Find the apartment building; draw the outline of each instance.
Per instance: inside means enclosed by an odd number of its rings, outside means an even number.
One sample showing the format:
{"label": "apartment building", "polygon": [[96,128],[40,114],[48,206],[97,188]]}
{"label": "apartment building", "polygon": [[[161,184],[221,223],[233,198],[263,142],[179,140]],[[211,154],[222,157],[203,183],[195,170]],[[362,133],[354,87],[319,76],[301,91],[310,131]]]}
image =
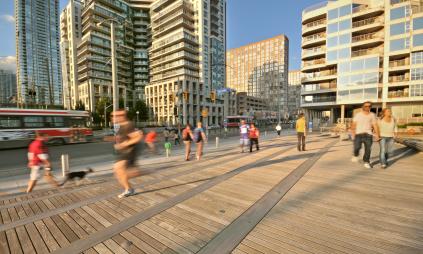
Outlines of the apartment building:
{"label": "apartment building", "polygon": [[129,1],[119,0],[85,0],[81,15],[82,36],[77,45],[77,68],[78,88],[75,93],[80,101],[84,104],[86,109],[93,111],[97,100],[103,97],[112,98],[112,77],[111,54],[111,19],[114,23],[114,27],[117,69],[118,94],[125,107],[132,107],[134,100],[144,99],[144,87],[149,82],[148,69],[148,48],[149,44],[148,35],[149,6],[153,0],[138,1],[134,0]]}
{"label": "apartment building", "polygon": [[253,96],[249,96],[247,92],[240,92],[236,94],[237,114],[240,115],[245,115],[258,111],[265,111],[269,110],[268,104],[264,98],[255,97]]}
{"label": "apartment building", "polygon": [[295,118],[301,111],[300,106],[301,108],[301,75],[302,75],[300,70],[292,70],[294,71],[289,71],[288,80],[288,118]]}
{"label": "apartment building", "polygon": [[225,68],[224,57],[226,32],[226,0],[159,0],[150,5],[151,27],[151,47],[149,52],[150,64],[150,83],[145,90],[148,105],[152,108],[151,114],[156,121],[167,124],[186,123],[192,123],[202,120],[205,125],[214,125],[223,123],[223,104],[216,96],[216,89],[223,87]]}
{"label": "apartment building", "polygon": [[74,109],[79,101],[78,87],[79,83],[78,81],[77,54],[77,46],[82,37],[82,23],[81,21],[82,3],[78,1],[70,0],[67,6],[63,10],[60,15],[60,41],[61,63],[62,70],[63,92],[63,104],[65,109]]}
{"label": "apartment building", "polygon": [[16,88],[17,90],[16,81],[16,74],[10,71],[2,70],[0,70],[0,105],[3,104],[11,104],[16,101]]}
{"label": "apartment building", "polygon": [[421,116],[423,112],[423,93],[422,89],[423,69],[423,8],[422,0],[340,0],[330,1],[304,9],[302,16],[302,70],[303,76],[302,80],[301,107],[305,109],[310,119],[322,119],[326,117],[330,122],[335,122],[338,118],[352,117],[353,111],[363,102],[369,100],[373,102],[377,111],[384,107],[390,107],[397,118],[408,118]]}
{"label": "apartment building", "polygon": [[53,105],[63,105],[62,92],[62,87],[60,63],[60,55],[59,40],[60,36],[59,25],[59,1],[55,0],[40,0],[36,1],[30,0],[15,0],[15,16],[16,38],[17,72],[17,97],[19,105],[30,104]]}
{"label": "apartment building", "polygon": [[228,50],[226,54],[227,63],[226,74],[226,80],[227,86],[234,89],[238,92],[247,92],[249,96],[265,98],[268,103],[269,108],[274,111],[280,110],[283,117],[288,111],[287,101],[288,81],[288,55],[289,43],[288,38],[284,35],[279,35],[272,38],[250,44],[237,48]]}

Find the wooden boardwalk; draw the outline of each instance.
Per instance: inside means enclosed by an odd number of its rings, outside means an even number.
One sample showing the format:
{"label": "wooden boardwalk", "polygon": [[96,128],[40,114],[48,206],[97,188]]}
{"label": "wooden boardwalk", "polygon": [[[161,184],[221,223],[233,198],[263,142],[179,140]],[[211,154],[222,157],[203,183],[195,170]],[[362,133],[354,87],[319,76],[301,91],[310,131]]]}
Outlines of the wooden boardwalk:
{"label": "wooden boardwalk", "polygon": [[[414,253],[423,253],[423,155],[398,145],[395,151],[394,164],[385,171],[376,166],[371,171],[350,161],[351,143],[312,135],[306,152],[296,152],[295,137],[266,141],[259,152],[241,154],[236,147],[207,154],[201,162],[168,161],[150,165],[142,169],[143,177],[132,180],[139,194],[125,199],[116,198],[121,191],[114,179],[106,178],[84,185],[37,191],[29,195],[23,194],[0,196],[0,253],[217,253]],[[377,154],[377,143],[373,155]]]}

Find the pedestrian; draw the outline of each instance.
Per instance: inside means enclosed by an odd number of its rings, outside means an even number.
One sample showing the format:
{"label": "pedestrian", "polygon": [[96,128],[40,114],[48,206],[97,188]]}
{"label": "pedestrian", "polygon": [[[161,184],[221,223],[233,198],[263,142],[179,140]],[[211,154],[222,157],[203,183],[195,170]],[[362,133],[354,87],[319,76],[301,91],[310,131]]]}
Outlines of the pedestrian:
{"label": "pedestrian", "polygon": [[191,149],[191,144],[193,139],[193,135],[190,124],[187,124],[183,131],[182,132],[182,138],[185,145],[185,160],[189,162]]}
{"label": "pedestrian", "polygon": [[392,151],[394,143],[394,139],[396,136],[398,131],[396,121],[392,115],[392,111],[387,108],[382,110],[381,118],[378,121],[378,125],[380,140],[380,161],[382,169],[388,167],[388,158]]}
{"label": "pedestrian", "polygon": [[193,134],[194,138],[194,142],[196,143],[196,159],[199,160],[200,160],[203,153],[203,149],[204,143],[208,142],[207,141],[207,138],[204,130],[202,126],[202,122],[199,121],[197,124],[197,128],[195,129]]}
{"label": "pedestrian", "polygon": [[249,127],[246,123],[245,120],[241,120],[239,128],[240,136],[240,146],[242,154],[244,151],[244,146],[248,146],[249,144],[249,136],[248,138]]}
{"label": "pedestrian", "polygon": [[177,130],[176,129],[173,133],[174,142],[175,146],[180,144],[180,138]]}
{"label": "pedestrian", "polygon": [[39,177],[39,172],[42,167],[44,170],[44,178],[47,182],[56,187],[59,186],[52,175],[51,170],[51,164],[49,160],[48,149],[45,143],[48,139],[47,134],[37,131],[35,140],[31,142],[28,148],[28,167],[31,171],[27,189],[25,193],[30,193],[34,188]]}
{"label": "pedestrian", "polygon": [[282,128],[279,122],[278,125],[276,127],[277,135],[280,136]]}
{"label": "pedestrian", "polygon": [[155,145],[157,138],[157,133],[153,130],[146,134],[145,138],[145,142],[151,153],[156,154],[156,149]]}
{"label": "pedestrian", "polygon": [[168,142],[170,134],[169,130],[167,129],[169,128],[165,128],[163,132],[164,137],[165,139],[165,143]]}
{"label": "pedestrian", "polygon": [[296,122],[296,129],[298,142],[297,143],[297,150],[300,151],[305,151],[306,143],[305,145],[306,131],[306,124],[305,117],[303,113],[300,113]]}
{"label": "pedestrian", "polygon": [[358,162],[358,158],[363,142],[365,149],[363,157],[364,167],[371,169],[373,167],[370,163],[371,149],[373,141],[373,133],[375,133],[376,140],[379,140],[379,131],[376,117],[374,113],[370,111],[372,105],[370,101],[365,101],[362,106],[362,111],[358,113],[354,116],[352,126],[351,125],[352,136],[354,143],[352,162]]}
{"label": "pedestrian", "polygon": [[130,196],[136,193],[129,183],[129,179],[139,176],[140,172],[136,166],[137,148],[137,144],[141,141],[143,137],[143,133],[135,128],[133,123],[128,120],[125,110],[120,110],[113,112],[114,121],[120,126],[116,134],[116,142],[114,148],[117,154],[117,158],[113,168],[116,177],[118,181],[124,188],[124,192],[117,197],[122,198]]}
{"label": "pedestrian", "polygon": [[252,123],[250,124],[249,133],[249,137],[250,149],[250,153],[251,153],[253,148],[253,144],[255,144],[257,152],[259,149],[259,140],[258,142],[259,136],[259,132],[258,128],[256,128],[254,123]]}

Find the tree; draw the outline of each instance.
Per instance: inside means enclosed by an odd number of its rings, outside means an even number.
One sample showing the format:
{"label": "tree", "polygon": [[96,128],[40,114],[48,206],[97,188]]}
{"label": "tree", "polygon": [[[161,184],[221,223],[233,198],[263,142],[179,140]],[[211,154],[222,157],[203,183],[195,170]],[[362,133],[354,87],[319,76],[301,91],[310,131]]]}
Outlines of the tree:
{"label": "tree", "polygon": [[[107,97],[103,97],[96,101],[95,110],[94,112],[97,117],[94,120],[94,122],[99,125],[104,125],[102,126],[106,127],[108,126],[104,126],[105,117],[104,112],[105,107],[106,107],[112,104],[111,99]],[[106,113],[107,118],[107,122],[110,122],[110,115],[113,109],[111,105],[110,107],[107,108]],[[99,120],[99,122],[96,122],[95,120]]]}
{"label": "tree", "polygon": [[139,121],[147,121],[149,118],[149,112],[148,107],[144,101],[140,100],[139,100],[135,102],[135,106],[129,110],[128,115],[129,118],[133,120],[137,120],[137,115],[136,113],[138,110],[139,114]]}
{"label": "tree", "polygon": [[85,110],[85,105],[80,99],[75,106],[75,110]]}

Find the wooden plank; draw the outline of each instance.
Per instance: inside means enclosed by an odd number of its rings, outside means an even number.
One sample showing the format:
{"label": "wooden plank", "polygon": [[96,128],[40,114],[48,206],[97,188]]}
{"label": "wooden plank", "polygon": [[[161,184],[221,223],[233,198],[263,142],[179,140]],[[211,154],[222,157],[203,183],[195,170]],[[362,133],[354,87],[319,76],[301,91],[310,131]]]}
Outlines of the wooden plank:
{"label": "wooden plank", "polygon": [[107,248],[111,250],[112,253],[119,254],[128,254],[128,252],[123,248],[117,244],[114,240],[110,239],[106,241],[105,240],[104,244]]}
{"label": "wooden plank", "polygon": [[[10,253],[10,251],[8,243],[7,236],[5,231],[1,231],[3,232],[0,232],[0,253]],[[2,218],[2,214],[0,212],[0,224],[2,224],[4,223]],[[2,200],[1,202],[3,202]]]}
{"label": "wooden plank", "polygon": [[71,243],[77,241],[79,238],[75,233],[63,220],[59,215],[55,215],[51,217],[52,220],[57,226],[66,238]]}
{"label": "wooden plank", "polygon": [[[155,253],[146,249],[147,248],[138,248],[137,245],[133,244],[135,243],[131,241],[129,241],[126,239],[121,235],[115,235],[112,239],[120,246],[124,248],[128,253],[133,254],[144,254],[145,252],[141,250],[143,249],[149,252],[147,253],[159,254],[156,250],[156,253]],[[151,248],[153,247],[147,246]]]}
{"label": "wooden plank", "polygon": [[[283,153],[291,149],[291,147],[282,150],[279,148],[274,152],[268,155],[264,152],[264,156],[251,163],[239,167],[229,172],[216,177],[207,182],[203,183],[192,189],[175,196],[159,204],[145,210],[143,212],[126,219],[118,223],[112,225],[99,232],[92,234],[86,238],[75,242],[61,251],[75,253],[82,252],[97,244],[102,242],[127,229],[141,222],[146,220],[163,211],[168,209],[206,190],[243,172],[252,168],[257,165]],[[87,206],[83,208],[87,211]]]}
{"label": "wooden plank", "polygon": [[239,217],[235,220],[218,235],[199,251],[198,253],[205,254],[214,253],[218,254],[223,253],[228,253],[233,250],[264,217],[288,192],[308,171],[320,158],[324,154],[328,151],[330,147],[334,145],[337,141],[332,141],[326,145],[317,153],[309,159],[302,163],[286,177],[282,180],[259,200]]}
{"label": "wooden plank", "polygon": [[[176,252],[170,248],[159,241],[159,240],[154,238],[142,231],[136,227],[133,227],[127,230],[133,235],[140,239],[143,242],[149,245],[161,253],[175,254]],[[126,237],[123,233],[121,234],[125,237]]]}
{"label": "wooden plank", "polygon": [[[25,253],[36,253],[36,252],[31,242],[28,234],[24,226],[20,226],[16,228],[15,228],[17,235],[21,244],[22,251]],[[9,214],[12,221],[15,221],[19,219],[18,213],[17,213],[15,208],[8,208]]]}

